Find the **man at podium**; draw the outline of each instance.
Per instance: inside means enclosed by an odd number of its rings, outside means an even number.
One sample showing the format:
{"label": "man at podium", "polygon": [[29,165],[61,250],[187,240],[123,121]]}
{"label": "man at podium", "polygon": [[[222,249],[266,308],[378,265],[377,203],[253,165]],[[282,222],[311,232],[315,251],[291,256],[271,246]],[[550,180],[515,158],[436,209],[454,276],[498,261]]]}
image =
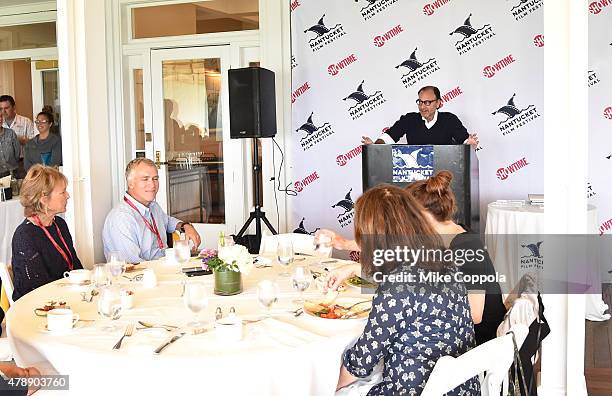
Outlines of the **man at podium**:
{"label": "man at podium", "polygon": [[478,139],[476,134],[469,134],[457,116],[449,112],[439,112],[441,98],[439,89],[434,86],[425,86],[418,91],[418,97],[416,101],[419,112],[411,112],[401,116],[393,125],[374,142],[367,136],[362,137],[362,144],[389,144],[396,143],[402,136],[406,137],[408,145],[443,145],[466,144],[477,146]]}

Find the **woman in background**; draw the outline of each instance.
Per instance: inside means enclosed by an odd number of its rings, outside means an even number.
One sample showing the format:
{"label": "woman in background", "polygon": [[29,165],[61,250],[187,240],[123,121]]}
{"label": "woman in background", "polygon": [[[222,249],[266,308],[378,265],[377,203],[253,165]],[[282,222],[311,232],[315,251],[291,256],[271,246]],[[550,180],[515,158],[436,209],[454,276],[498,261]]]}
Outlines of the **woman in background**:
{"label": "woman in background", "polygon": [[38,114],[35,121],[39,134],[27,142],[24,151],[24,167],[27,172],[33,164],[40,164],[50,166],[58,166],[62,165],[62,148],[61,137],[51,132],[51,129],[54,123],[54,118],[52,114],[44,111]]}

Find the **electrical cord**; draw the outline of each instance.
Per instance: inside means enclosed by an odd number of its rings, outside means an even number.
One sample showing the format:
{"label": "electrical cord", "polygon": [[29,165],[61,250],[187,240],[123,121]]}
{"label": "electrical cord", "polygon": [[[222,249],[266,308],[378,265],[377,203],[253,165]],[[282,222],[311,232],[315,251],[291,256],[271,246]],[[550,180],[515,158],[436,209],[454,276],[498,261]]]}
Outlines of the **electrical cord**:
{"label": "electrical cord", "polygon": [[[283,192],[289,196],[297,196],[298,192],[288,187],[292,184],[291,183],[287,184],[284,188],[281,188],[280,182],[281,178],[281,174],[284,162],[284,154],[281,147],[273,137],[272,140],[278,149],[281,155],[281,158],[279,167],[278,176],[276,176],[276,172],[274,173],[275,175],[272,179],[276,179],[278,181],[278,185],[275,180],[274,196],[276,205],[277,217],[277,224],[279,230],[280,228],[280,221],[278,201],[277,195],[277,191]],[[275,149],[273,145],[272,155],[274,172],[276,170],[275,157]]]}

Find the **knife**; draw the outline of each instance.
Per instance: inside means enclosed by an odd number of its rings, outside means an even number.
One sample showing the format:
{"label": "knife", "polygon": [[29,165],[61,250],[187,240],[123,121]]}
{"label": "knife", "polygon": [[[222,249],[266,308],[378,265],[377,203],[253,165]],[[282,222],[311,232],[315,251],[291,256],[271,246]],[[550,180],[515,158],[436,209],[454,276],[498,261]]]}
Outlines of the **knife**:
{"label": "knife", "polygon": [[155,354],[159,354],[167,347],[178,340],[186,334],[186,332],[182,332],[174,336],[169,340],[157,348],[154,352]]}
{"label": "knife", "polygon": [[368,312],[372,310],[371,306],[370,308],[369,308],[355,312],[348,314],[343,315],[341,318],[342,319],[348,319],[361,314]]}

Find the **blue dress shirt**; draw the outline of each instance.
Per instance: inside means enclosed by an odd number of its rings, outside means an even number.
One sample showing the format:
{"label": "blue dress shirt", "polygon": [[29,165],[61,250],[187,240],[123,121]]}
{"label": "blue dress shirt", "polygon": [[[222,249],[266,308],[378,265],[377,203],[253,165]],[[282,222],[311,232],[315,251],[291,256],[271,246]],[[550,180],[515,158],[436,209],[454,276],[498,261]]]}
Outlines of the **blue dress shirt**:
{"label": "blue dress shirt", "polygon": [[[104,255],[108,259],[111,252],[118,252],[121,259],[131,263],[158,259],[164,255],[164,251],[167,246],[165,234],[174,232],[180,220],[167,215],[155,201],[151,202],[148,207],[137,201],[126,192],[125,198],[134,204],[139,213],[130,206],[123,200],[107,214],[103,230]],[[153,218],[156,224],[164,245],[164,249],[159,248],[156,236],[145,224],[141,215],[151,223]]]}

